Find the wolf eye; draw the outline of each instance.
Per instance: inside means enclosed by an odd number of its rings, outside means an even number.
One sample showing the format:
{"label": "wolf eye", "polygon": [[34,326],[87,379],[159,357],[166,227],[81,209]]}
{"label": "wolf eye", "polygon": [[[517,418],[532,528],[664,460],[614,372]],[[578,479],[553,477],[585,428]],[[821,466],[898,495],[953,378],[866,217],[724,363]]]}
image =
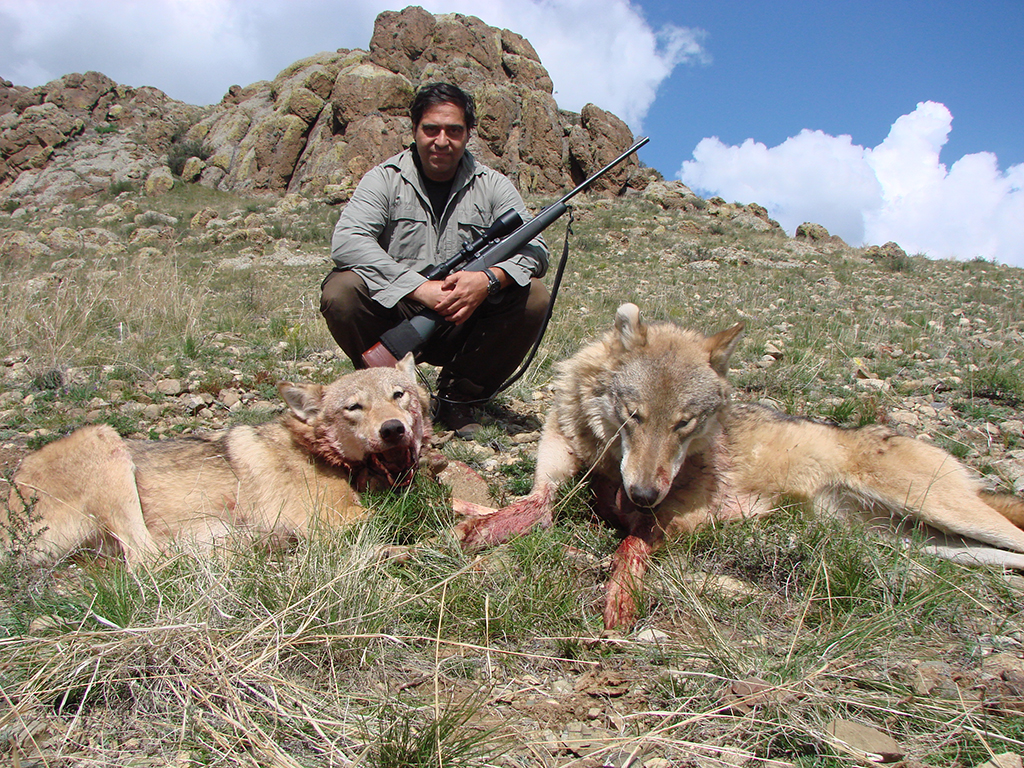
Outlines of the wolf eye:
{"label": "wolf eye", "polygon": [[349,412],[355,412],[359,411],[363,409],[363,405],[359,402],[355,402],[345,406],[345,410]]}
{"label": "wolf eye", "polygon": [[404,390],[400,389],[393,392],[393,399],[398,400],[402,398],[406,394]]}
{"label": "wolf eye", "polygon": [[696,428],[697,422],[697,418],[695,417],[690,419],[682,419],[676,424],[674,429],[677,431],[691,431]]}
{"label": "wolf eye", "polygon": [[614,405],[614,413],[616,418],[621,425],[630,427],[644,423],[644,417],[632,406],[621,400]]}

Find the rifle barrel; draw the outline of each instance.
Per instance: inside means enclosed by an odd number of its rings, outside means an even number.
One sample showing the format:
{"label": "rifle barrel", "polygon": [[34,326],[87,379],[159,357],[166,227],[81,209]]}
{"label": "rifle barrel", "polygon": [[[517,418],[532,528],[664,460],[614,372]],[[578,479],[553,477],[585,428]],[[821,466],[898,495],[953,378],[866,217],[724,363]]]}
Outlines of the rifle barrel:
{"label": "rifle barrel", "polygon": [[643,137],[631,147],[556,202],[542,209],[535,218],[522,225],[507,237],[488,246],[475,255],[463,268],[468,271],[478,271],[497,264],[512,256],[566,212],[568,200],[585,189],[597,179],[638,149],[649,142],[649,137]]}
{"label": "rifle barrel", "polygon": [[649,137],[642,137],[628,149],[597,172],[593,174],[570,192],[561,198],[558,202],[564,203],[577,194],[585,189],[596,180],[631,154],[648,143],[649,143]]}
{"label": "rifle barrel", "polygon": [[[465,260],[470,261],[461,268],[472,271],[478,271],[501,262],[513,255],[569,209],[565,203],[627,157],[649,142],[649,137],[642,137],[631,147],[556,202],[541,210],[534,219],[524,224],[514,210],[508,211],[499,218],[478,241],[467,245],[449,261],[425,271],[424,275],[431,279],[444,276]],[[406,354],[418,350],[445,320],[435,312],[426,310],[396,326],[382,335],[380,340],[362,355],[363,362],[372,367],[393,365]]]}

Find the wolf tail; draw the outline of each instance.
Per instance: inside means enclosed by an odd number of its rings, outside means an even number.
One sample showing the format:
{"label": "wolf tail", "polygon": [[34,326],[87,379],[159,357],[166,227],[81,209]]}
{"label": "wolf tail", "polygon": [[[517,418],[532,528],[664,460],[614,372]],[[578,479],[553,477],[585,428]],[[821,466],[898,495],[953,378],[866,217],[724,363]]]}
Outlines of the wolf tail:
{"label": "wolf tail", "polygon": [[1024,529],[1024,502],[1016,497],[1003,494],[990,493],[984,491],[979,494],[985,503],[996,510],[1013,524],[1020,528]]}

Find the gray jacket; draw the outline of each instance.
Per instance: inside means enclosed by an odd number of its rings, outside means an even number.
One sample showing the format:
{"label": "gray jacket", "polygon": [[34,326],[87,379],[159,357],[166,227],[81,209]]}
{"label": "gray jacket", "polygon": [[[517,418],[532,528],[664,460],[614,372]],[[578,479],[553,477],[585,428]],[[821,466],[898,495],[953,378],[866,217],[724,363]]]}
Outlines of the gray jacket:
{"label": "gray jacket", "polygon": [[[505,176],[475,160],[468,151],[464,154],[452,186],[452,192],[440,222],[436,220],[410,148],[378,165],[365,174],[339,218],[332,237],[332,257],[339,268],[353,270],[362,277],[375,301],[386,307],[391,307],[425,281],[419,270],[454,256],[465,242],[475,239],[502,214],[513,207],[525,220],[531,218],[519,193]],[[548,266],[548,248],[539,235],[523,251],[498,265],[519,285],[527,285],[531,277],[542,277]]]}

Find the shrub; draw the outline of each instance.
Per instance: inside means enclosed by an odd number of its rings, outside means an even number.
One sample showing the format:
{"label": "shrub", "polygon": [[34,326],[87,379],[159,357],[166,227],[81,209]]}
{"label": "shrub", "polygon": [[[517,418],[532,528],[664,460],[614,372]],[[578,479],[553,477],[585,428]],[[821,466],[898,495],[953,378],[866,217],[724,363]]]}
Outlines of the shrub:
{"label": "shrub", "polygon": [[198,140],[184,140],[172,144],[168,154],[168,165],[174,175],[180,176],[188,159],[192,157],[197,157],[205,161],[212,153],[212,148]]}
{"label": "shrub", "polygon": [[125,192],[130,192],[134,191],[134,186],[130,181],[124,180],[117,181],[112,181],[108,188],[108,192],[111,196],[115,197]]}

